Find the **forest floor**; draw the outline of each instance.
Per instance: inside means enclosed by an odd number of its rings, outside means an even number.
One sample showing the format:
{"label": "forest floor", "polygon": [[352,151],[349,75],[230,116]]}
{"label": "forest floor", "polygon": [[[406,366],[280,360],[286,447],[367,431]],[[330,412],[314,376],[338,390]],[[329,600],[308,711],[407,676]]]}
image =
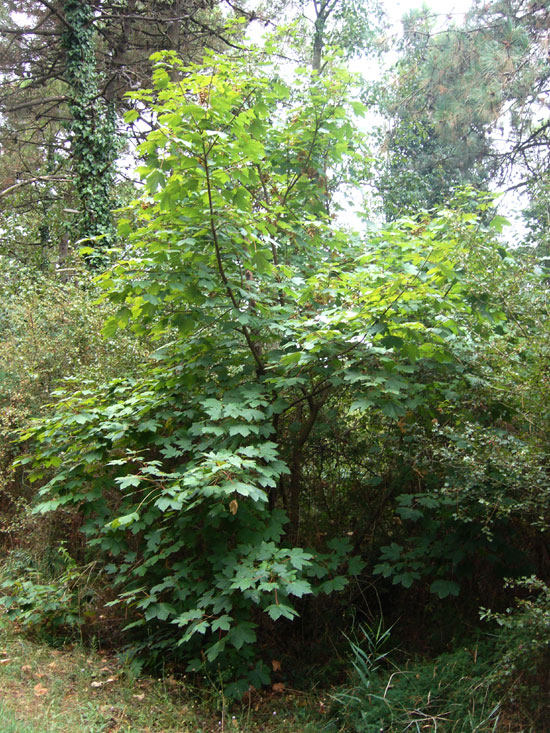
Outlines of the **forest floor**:
{"label": "forest floor", "polygon": [[253,733],[261,731],[267,733],[319,733],[328,727],[327,711],[330,704],[329,696],[305,694],[296,690],[286,690],[282,684],[262,693],[254,691],[246,702],[233,707],[226,703],[222,693],[206,681],[202,688],[190,688],[185,680],[169,676],[159,679],[137,677],[114,656],[85,649],[76,644],[57,649],[25,637],[0,620],[0,733],[158,733]]}

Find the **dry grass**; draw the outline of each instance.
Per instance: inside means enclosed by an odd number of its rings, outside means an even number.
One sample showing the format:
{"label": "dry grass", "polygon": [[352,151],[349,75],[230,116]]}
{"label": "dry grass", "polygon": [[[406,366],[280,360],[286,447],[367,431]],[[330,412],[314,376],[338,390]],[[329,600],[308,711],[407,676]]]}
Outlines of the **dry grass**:
{"label": "dry grass", "polygon": [[171,733],[253,733],[263,731],[267,733],[319,733],[327,728],[324,701],[293,691],[270,691],[254,694],[245,705],[220,711],[224,697],[208,686],[200,690],[187,688],[186,681],[170,677],[160,680],[145,678],[136,679],[113,656],[87,651],[78,646],[55,649],[24,637],[5,624],[0,629],[0,733]]}

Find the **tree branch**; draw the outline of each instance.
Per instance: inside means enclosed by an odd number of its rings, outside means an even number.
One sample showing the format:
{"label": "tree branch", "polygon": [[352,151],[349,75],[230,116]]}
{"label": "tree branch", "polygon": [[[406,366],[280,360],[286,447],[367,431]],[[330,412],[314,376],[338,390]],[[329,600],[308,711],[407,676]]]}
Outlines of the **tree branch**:
{"label": "tree branch", "polygon": [[[218,269],[222,282],[231,301],[235,309],[240,312],[239,306],[232,288],[227,277],[223,264],[217,230],[215,223],[215,215],[213,203],[211,182],[206,147],[203,139],[203,155],[202,160],[205,170],[209,208],[210,227],[214,244]],[[257,366],[257,371],[259,375],[265,373],[265,366],[260,357],[247,327],[243,324],[242,331],[248,346],[253,356]]]}
{"label": "tree branch", "polygon": [[16,183],[0,192],[0,198],[2,198],[16,190],[24,186],[32,184],[32,183],[41,182],[53,181],[58,182],[70,182],[73,180],[70,178],[59,176],[51,176],[39,176],[32,178]]}

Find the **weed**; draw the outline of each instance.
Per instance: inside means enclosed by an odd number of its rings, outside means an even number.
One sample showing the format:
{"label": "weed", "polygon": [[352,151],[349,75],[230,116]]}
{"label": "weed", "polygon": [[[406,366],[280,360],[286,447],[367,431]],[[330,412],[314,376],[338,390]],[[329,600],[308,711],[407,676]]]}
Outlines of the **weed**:
{"label": "weed", "polygon": [[495,662],[494,650],[490,643],[477,643],[469,648],[461,648],[430,661],[410,662],[399,666],[387,648],[389,630],[383,631],[381,625],[374,629],[363,628],[363,640],[351,643],[353,672],[353,685],[335,695],[337,719],[346,726],[346,730],[364,733],[419,731],[428,729],[432,731],[451,731],[455,733],[489,732],[495,730],[499,720],[500,702],[486,682]]}
{"label": "weed", "polygon": [[74,560],[62,544],[57,549],[52,563],[41,562],[37,564],[28,553],[12,553],[2,567],[0,587],[4,593],[0,603],[4,608],[8,617],[26,629],[46,638],[56,637],[73,640],[81,638],[81,627],[93,613],[95,596],[93,586],[97,570],[97,563],[93,562],[81,567]]}

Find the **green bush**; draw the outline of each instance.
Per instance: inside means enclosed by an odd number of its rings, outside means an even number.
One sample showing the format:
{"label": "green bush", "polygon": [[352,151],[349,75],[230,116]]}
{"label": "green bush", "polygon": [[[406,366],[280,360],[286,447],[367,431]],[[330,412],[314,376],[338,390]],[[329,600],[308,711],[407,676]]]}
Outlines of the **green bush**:
{"label": "green bush", "polygon": [[[270,60],[252,50],[246,60],[207,53],[202,64],[184,68],[172,52],[154,55],[153,89],[132,95],[150,108],[159,125],[141,146],[144,193],[119,221],[120,238],[128,238],[127,255],[99,277],[106,299],[118,307],[103,329],[110,337],[129,329],[159,344],[153,362],[142,362],[132,378],[112,379],[98,389],[94,384],[58,393],[55,411],[24,433],[35,449],[20,465],[33,464],[32,479],[44,484],[39,512],[78,509],[91,552],[98,552],[133,620],[127,629],[150,660],[181,655],[190,670],[220,665],[238,680],[234,693],[269,679],[258,642],[262,624],[296,618],[296,598],[341,590],[364,563],[349,557],[354,531],[347,526],[345,542],[323,507],[319,524],[306,511],[316,455],[309,441],[323,433],[333,441],[338,422],[351,432],[371,414],[391,425],[418,410],[428,415],[440,401],[448,378],[462,368],[455,354],[459,334],[468,334],[486,319],[463,292],[464,264],[479,245],[492,249],[492,237],[470,213],[445,211],[421,223],[406,219],[369,236],[366,241],[335,222],[338,186],[352,187],[367,168],[364,141],[349,119],[364,112],[350,74],[334,63],[322,76],[300,68],[291,82],[282,81]],[[180,83],[171,82],[175,70],[184,72]],[[368,443],[363,432],[359,449]]]}
{"label": "green bush", "polygon": [[81,628],[94,614],[97,600],[94,588],[97,562],[80,568],[64,547],[60,546],[51,558],[53,562],[48,564],[44,560],[39,563],[27,553],[20,551],[13,551],[3,565],[0,574],[0,588],[2,592],[0,603],[9,619],[16,622],[23,629],[48,640],[82,638]]}
{"label": "green bush", "polygon": [[[29,485],[25,471],[20,467],[14,470],[13,461],[25,448],[17,439],[19,432],[28,426],[30,419],[53,409],[54,391],[64,380],[71,378],[75,384],[96,384],[109,377],[131,372],[137,363],[146,357],[147,349],[133,336],[124,333],[116,339],[104,337],[101,333],[102,326],[110,311],[108,304],[97,306],[98,292],[87,271],[76,272],[74,281],[62,282],[52,273],[34,270],[6,257],[0,257],[0,266],[3,276],[0,286],[0,295],[3,305],[0,318],[0,543],[6,549],[23,545],[28,548],[34,542],[42,547],[36,548],[39,554],[48,546],[50,533],[43,521],[38,529],[36,518],[29,517],[28,508],[36,493],[36,488]],[[66,517],[60,535],[66,537]]]}
{"label": "green bush", "polygon": [[508,587],[518,594],[515,603],[504,612],[497,613],[482,609],[482,618],[498,625],[495,635],[500,649],[500,657],[498,666],[489,680],[497,689],[504,691],[507,710],[512,712],[517,711],[533,726],[541,725],[547,722],[550,712],[550,587],[540,579],[532,577],[507,582]]}

